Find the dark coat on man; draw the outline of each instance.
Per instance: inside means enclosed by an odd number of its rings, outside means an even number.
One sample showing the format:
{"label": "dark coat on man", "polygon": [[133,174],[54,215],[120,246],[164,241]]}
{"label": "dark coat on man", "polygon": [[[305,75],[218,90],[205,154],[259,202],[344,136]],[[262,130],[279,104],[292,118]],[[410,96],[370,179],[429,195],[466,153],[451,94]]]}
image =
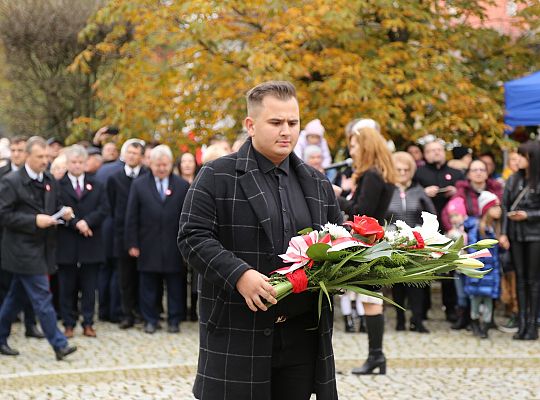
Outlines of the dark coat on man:
{"label": "dark coat on man", "polygon": [[[38,183],[30,178],[24,167],[17,171],[9,173],[0,180],[0,226],[4,227],[1,255],[2,259],[1,264],[3,269],[12,273],[25,274],[43,274],[54,273],[56,266],[56,227],[51,227],[44,229],[38,228],[36,224],[36,214],[43,214],[53,215],[61,208],[58,183],[49,172],[43,172],[43,183]],[[43,195],[43,201],[39,197]]]}
{"label": "dark coat on man", "polygon": [[[98,170],[95,175],[95,179],[99,182],[106,188],[108,181],[112,175],[123,169],[125,163],[119,159],[114,161],[103,164]],[[104,220],[101,228],[102,232],[105,249],[105,254],[107,259],[112,258],[116,256],[113,250],[114,246],[113,233],[113,222],[112,218],[109,214],[105,220]]]}
{"label": "dark coat on man", "polygon": [[130,190],[132,183],[135,179],[139,179],[149,171],[145,168],[141,168],[137,178],[131,178],[126,175],[124,168],[111,175],[107,182],[107,189],[108,197],[111,209],[111,216],[113,220],[113,254],[116,258],[127,253],[128,248],[126,247],[124,233],[128,200]]}
{"label": "dark coat on man", "polygon": [[130,191],[126,215],[125,232],[125,242],[128,249],[134,247],[140,249],[140,255],[137,260],[138,270],[144,272],[167,273],[186,273],[186,269],[176,243],[180,215],[183,203],[190,185],[184,180],[175,175],[169,175],[169,185],[166,191],[165,201],[161,199],[156,187],[155,178],[152,173],[148,173],[133,182]]}
{"label": "dark coat on man", "polygon": [[[274,323],[277,317],[275,306],[264,312],[252,312],[236,288],[236,284],[241,275],[251,267],[268,276],[276,267],[274,263],[276,252],[273,245],[271,223],[265,193],[261,191],[261,183],[264,178],[255,158],[251,140],[247,140],[238,152],[211,162],[204,166],[192,184],[183,207],[178,238],[178,244],[186,261],[201,274],[200,301],[200,342],[198,370],[193,390],[196,397],[202,399],[239,400],[248,399],[267,400],[271,398],[271,379]],[[304,194],[312,220],[312,228],[320,230],[326,222],[341,223],[341,215],[331,184],[323,175],[291,153],[290,166],[295,172]],[[337,399],[332,341],[333,314],[327,302],[323,300],[321,317],[318,328],[318,348],[314,389],[319,399]]]}
{"label": "dark coat on man", "polygon": [[[57,250],[57,264],[74,264],[79,263],[83,264],[100,263],[105,262],[105,256],[103,238],[101,226],[109,211],[109,205],[104,186],[93,177],[86,174],[85,175],[80,199],[74,189],[72,183],[67,174],[59,181],[61,192],[61,200],[63,205],[71,207],[75,215],[73,219],[58,228],[58,240],[62,245]],[[86,238],[75,226],[81,220],[85,220],[94,234]]]}

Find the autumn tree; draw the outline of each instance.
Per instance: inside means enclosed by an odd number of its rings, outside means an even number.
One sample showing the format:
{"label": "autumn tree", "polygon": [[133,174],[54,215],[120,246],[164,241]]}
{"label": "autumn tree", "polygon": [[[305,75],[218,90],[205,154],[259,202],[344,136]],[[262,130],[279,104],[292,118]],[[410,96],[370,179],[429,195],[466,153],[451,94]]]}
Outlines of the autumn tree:
{"label": "autumn tree", "polygon": [[95,13],[101,0],[0,0],[0,39],[4,62],[0,70],[4,84],[0,85],[0,109],[7,131],[17,134],[52,136],[63,138],[69,134],[72,120],[80,115],[91,116],[95,115],[95,99],[92,92],[92,86],[95,80],[95,74],[88,67],[85,73],[72,73],[67,71],[67,67],[78,53],[85,49],[86,44],[78,41],[78,34],[87,23],[88,18]]}
{"label": "autumn tree", "polygon": [[[102,41],[86,48],[74,61],[72,68],[83,70],[97,57],[103,62],[95,87],[101,106],[95,119],[80,119],[79,124],[115,123],[122,126],[126,135],[157,137],[176,146],[189,145],[192,138],[185,134],[189,132],[201,141],[218,131],[233,135],[240,130],[245,111],[243,95],[253,85],[268,79],[284,79],[293,81],[298,89],[303,122],[319,117],[327,129],[329,142],[334,149],[343,144],[343,127],[354,117],[371,117],[380,122],[386,134],[399,143],[432,133],[449,141],[455,139],[478,148],[492,144],[502,136],[502,82],[538,68],[540,58],[535,50],[539,38],[527,34],[514,40],[491,29],[477,29],[463,22],[471,14],[485,18],[481,0],[452,1],[452,8],[437,0],[408,2],[391,0],[316,0],[292,1],[245,0],[195,1],[113,0],[96,14],[81,36],[90,41],[100,26],[110,26],[110,32]],[[538,9],[532,6],[524,10],[521,22],[533,29],[538,22]]]}

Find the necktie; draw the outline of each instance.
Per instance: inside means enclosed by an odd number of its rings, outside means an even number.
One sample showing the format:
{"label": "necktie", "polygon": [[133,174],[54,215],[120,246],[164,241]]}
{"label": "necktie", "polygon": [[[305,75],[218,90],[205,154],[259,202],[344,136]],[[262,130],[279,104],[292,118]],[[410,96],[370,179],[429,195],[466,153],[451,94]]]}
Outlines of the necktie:
{"label": "necktie", "polygon": [[165,200],[165,193],[164,189],[163,180],[160,179],[159,182],[159,186],[160,190],[159,193],[162,200]]}
{"label": "necktie", "polygon": [[129,175],[130,178],[133,179],[135,178],[135,173],[133,169],[132,169]]}
{"label": "necktie", "polygon": [[79,181],[77,178],[76,183],[75,192],[78,198],[80,199],[82,194],[82,190],[79,183]]}

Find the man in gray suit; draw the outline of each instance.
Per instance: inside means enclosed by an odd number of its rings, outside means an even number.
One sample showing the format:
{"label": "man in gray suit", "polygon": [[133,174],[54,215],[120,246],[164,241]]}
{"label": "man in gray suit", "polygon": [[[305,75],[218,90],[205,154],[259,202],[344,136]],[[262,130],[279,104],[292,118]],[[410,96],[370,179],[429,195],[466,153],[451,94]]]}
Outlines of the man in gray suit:
{"label": "man in gray suit", "polygon": [[[198,399],[308,400],[314,391],[321,399],[337,399],[332,343],[332,313],[327,303],[323,303],[320,321],[317,314],[317,295],[310,292],[292,294],[277,304],[274,291],[266,276],[282,265],[279,255],[284,253],[290,240],[299,230],[309,227],[320,229],[326,222],[341,223],[341,215],[330,182],[319,172],[308,166],[293,153],[299,135],[300,125],[299,108],[294,86],[288,82],[273,81],[261,84],[250,90],[247,96],[248,114],[245,125],[250,137],[238,152],[218,159],[204,166],[190,188],[181,214],[178,244],[186,262],[200,273],[200,345],[198,371],[193,391]],[[276,304],[268,309],[265,303]]]}

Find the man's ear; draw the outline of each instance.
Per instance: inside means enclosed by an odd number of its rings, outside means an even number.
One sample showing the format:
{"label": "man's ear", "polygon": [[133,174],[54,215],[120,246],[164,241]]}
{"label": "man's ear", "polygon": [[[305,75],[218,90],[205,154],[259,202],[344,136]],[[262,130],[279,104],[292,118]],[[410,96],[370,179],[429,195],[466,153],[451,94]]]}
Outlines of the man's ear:
{"label": "man's ear", "polygon": [[249,116],[245,118],[244,122],[244,126],[247,131],[249,136],[252,137],[254,136],[254,124],[255,122],[253,118]]}

